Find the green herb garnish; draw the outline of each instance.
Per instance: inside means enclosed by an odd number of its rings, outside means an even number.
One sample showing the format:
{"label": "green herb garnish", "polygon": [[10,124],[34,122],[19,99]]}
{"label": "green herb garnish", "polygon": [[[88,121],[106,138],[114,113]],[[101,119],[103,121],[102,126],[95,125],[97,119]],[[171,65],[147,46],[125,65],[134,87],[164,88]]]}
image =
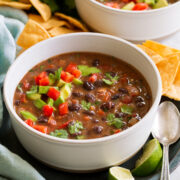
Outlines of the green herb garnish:
{"label": "green herb garnish", "polygon": [[121,112],[131,115],[133,110],[133,107],[128,105],[125,105],[125,104],[121,106]]}
{"label": "green herb garnish", "polygon": [[99,69],[95,67],[90,67],[86,65],[78,65],[78,69],[82,72],[82,76],[87,76],[94,73],[100,73],[101,72],[100,69]]}
{"label": "green herb garnish", "polygon": [[95,101],[94,105],[95,103],[95,105],[99,105],[103,102],[99,101]]}
{"label": "green herb garnish", "polygon": [[109,85],[115,84],[113,82],[107,79],[102,79],[104,83],[105,82],[108,86]]}
{"label": "green herb garnish", "polygon": [[69,130],[68,128],[70,134],[75,134],[81,132],[79,131],[83,129],[83,125],[82,122],[78,121],[77,121],[75,123],[69,126]]}
{"label": "green herb garnish", "polygon": [[101,79],[108,85],[112,85],[116,82],[118,81],[119,77],[118,75],[117,77],[117,75],[113,77],[109,74],[111,73],[107,73],[105,74],[108,79]]}
{"label": "green herb garnish", "polygon": [[64,138],[67,139],[68,137],[68,132],[66,130],[62,129],[60,130],[55,130],[55,131],[50,133],[51,137],[52,136],[60,138]]}
{"label": "green herb garnish", "polygon": [[29,91],[26,91],[26,94],[34,94],[38,92],[38,86],[33,85]]}
{"label": "green herb garnish", "polygon": [[116,118],[114,114],[111,113],[107,115],[107,121],[108,125],[112,125],[116,127],[116,128],[120,128],[124,125],[123,124],[122,118]]}
{"label": "green herb garnish", "polygon": [[56,72],[55,70],[55,76],[57,80],[59,80],[61,76],[62,68],[63,67],[59,68]]}
{"label": "green herb garnish", "polygon": [[84,101],[86,100],[82,100],[81,103],[82,108],[85,110],[89,110],[91,106],[91,103],[89,102]]}

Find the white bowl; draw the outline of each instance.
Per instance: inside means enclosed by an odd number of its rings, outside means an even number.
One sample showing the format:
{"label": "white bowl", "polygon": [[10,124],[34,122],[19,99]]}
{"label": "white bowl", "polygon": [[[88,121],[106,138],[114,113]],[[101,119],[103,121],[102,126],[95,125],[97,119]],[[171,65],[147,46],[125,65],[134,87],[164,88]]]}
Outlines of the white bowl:
{"label": "white bowl", "polygon": [[[12,119],[13,126],[18,138],[26,150],[35,157],[45,163],[55,167],[71,171],[91,171],[122,163],[134,155],[143,145],[147,139],[150,133],[153,121],[153,117],[158,106],[161,96],[161,83],[160,76],[156,67],[152,61],[147,55],[134,45],[124,40],[108,35],[93,33],[75,33],[52,38],[41,42],[27,50],[18,57],[9,69],[4,82],[4,99],[8,110]],[[149,111],[142,120],[130,128],[118,134],[113,135],[101,138],[86,140],[61,139],[44,134],[37,131],[25,124],[21,118],[17,115],[13,106],[13,99],[16,87],[24,75],[33,67],[37,64],[46,59],[56,55],[69,52],[96,52],[111,55],[121,59],[137,68],[142,73],[149,84],[152,92],[153,104]]]}
{"label": "white bowl", "polygon": [[140,41],[150,39],[155,39],[164,37],[177,31],[180,27],[180,22],[178,21],[180,18],[180,1],[173,4],[163,8],[151,10],[141,11],[133,11],[121,10],[109,7],[102,4],[94,0],[75,0],[77,9],[81,17],[84,21],[86,23],[94,30],[100,32],[113,35],[129,40],[136,41]]}

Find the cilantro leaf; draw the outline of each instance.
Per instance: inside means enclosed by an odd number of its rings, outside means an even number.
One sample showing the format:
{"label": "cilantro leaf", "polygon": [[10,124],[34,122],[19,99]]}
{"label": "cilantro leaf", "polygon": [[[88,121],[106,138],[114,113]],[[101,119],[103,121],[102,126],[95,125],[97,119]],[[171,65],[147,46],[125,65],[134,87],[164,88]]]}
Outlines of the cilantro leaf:
{"label": "cilantro leaf", "polygon": [[116,118],[114,114],[111,113],[107,115],[107,119],[108,125],[112,125],[116,127],[116,128],[120,128],[124,125],[123,124],[122,118]]}
{"label": "cilantro leaf", "polygon": [[82,72],[82,76],[87,76],[94,73],[100,73],[101,72],[100,69],[99,69],[95,67],[90,67],[86,65],[78,65],[78,69]]}
{"label": "cilantro leaf", "polygon": [[125,105],[125,104],[121,106],[121,112],[131,115],[133,110],[133,107],[132,107],[128,105]]}
{"label": "cilantro leaf", "polygon": [[62,129],[60,130],[55,130],[55,131],[50,133],[51,136],[54,136],[59,138],[63,138],[67,139],[68,137],[68,132],[66,130]]}
{"label": "cilantro leaf", "polygon": [[89,102],[84,101],[86,100],[82,100],[81,103],[82,108],[85,110],[89,110],[91,106],[91,103]]}
{"label": "cilantro leaf", "polygon": [[81,132],[79,131],[83,129],[83,125],[82,122],[78,121],[77,120],[74,124],[70,125],[69,124],[69,129],[68,129],[70,134],[75,134]]}
{"label": "cilantro leaf", "polygon": [[55,76],[57,80],[59,80],[61,76],[62,68],[63,67],[59,68],[56,72],[55,70]]}
{"label": "cilantro leaf", "polygon": [[111,81],[106,79],[102,79],[103,81],[104,82],[108,85],[112,85],[114,83]]}

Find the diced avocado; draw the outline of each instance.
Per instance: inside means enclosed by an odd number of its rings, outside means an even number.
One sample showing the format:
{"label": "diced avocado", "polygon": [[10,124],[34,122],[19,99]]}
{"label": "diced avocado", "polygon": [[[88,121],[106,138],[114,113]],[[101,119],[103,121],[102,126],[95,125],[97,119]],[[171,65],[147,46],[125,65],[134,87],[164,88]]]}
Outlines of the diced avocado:
{"label": "diced avocado", "polygon": [[66,83],[60,90],[60,95],[62,98],[62,99],[66,100],[71,94],[71,84],[70,83]]}
{"label": "diced avocado", "polygon": [[138,0],[135,2],[140,3],[144,3],[146,1],[144,0]]}
{"label": "diced avocado", "polygon": [[[47,94],[49,90],[49,88],[52,86],[39,86],[39,93],[42,94]],[[58,90],[60,89],[57,87],[52,87],[54,88]]]}
{"label": "diced avocado", "polygon": [[55,101],[51,98],[48,98],[47,104],[50,106],[53,106],[54,102]]}
{"label": "diced avocado", "polygon": [[135,4],[134,2],[131,2],[127,4],[120,9],[127,10],[132,10],[134,8]]}
{"label": "diced avocado", "polygon": [[60,96],[54,103],[55,106],[59,106],[58,105],[65,102],[65,100]]}
{"label": "diced avocado", "polygon": [[84,139],[86,138],[82,135],[80,135],[76,137],[77,139],[82,140],[80,139]]}
{"label": "diced avocado", "polygon": [[45,104],[46,106],[46,104],[43,100],[39,99],[38,99],[34,101],[34,105],[39,109],[42,109]]}
{"label": "diced avocado", "polygon": [[37,122],[37,117],[33,115],[33,114],[28,111],[23,110],[21,111],[20,112],[20,113],[23,117],[25,120],[30,119],[35,122],[36,120]]}
{"label": "diced avocado", "polygon": [[55,83],[56,79],[55,75],[51,73],[50,72],[49,77],[48,75],[50,85],[53,85]]}
{"label": "diced avocado", "polygon": [[79,79],[75,78],[74,77],[73,82],[74,84],[78,85],[82,85],[83,83],[83,81]]}
{"label": "diced avocado", "polygon": [[155,5],[155,0],[145,0],[145,4],[146,2],[147,4],[152,6]]}
{"label": "diced avocado", "polygon": [[167,0],[158,0],[156,4],[155,2],[155,6],[154,4],[153,9],[156,9],[168,6],[168,4]]}
{"label": "diced avocado", "polygon": [[61,87],[67,83],[61,79],[60,79],[57,84],[58,87]]}
{"label": "diced avocado", "polygon": [[34,100],[42,98],[41,97],[41,95],[37,93],[32,93],[30,94],[26,94],[26,95],[30,100]]}

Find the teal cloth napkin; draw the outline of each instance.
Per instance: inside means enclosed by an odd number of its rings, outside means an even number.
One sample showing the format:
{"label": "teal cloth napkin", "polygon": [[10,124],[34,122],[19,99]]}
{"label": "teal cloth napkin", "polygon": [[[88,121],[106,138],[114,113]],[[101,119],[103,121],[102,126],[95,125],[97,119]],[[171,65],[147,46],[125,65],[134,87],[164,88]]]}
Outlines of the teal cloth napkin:
{"label": "teal cloth napkin", "polygon": [[[5,75],[9,67],[15,59],[16,55],[20,49],[21,48],[16,45],[16,41],[24,26],[28,19],[27,15],[22,11],[8,7],[0,7],[0,129],[2,125],[3,115],[3,104],[1,92],[1,89]],[[0,180],[2,179],[25,180],[44,180],[44,178],[29,164],[17,155],[9,151],[7,148],[0,144]]]}

